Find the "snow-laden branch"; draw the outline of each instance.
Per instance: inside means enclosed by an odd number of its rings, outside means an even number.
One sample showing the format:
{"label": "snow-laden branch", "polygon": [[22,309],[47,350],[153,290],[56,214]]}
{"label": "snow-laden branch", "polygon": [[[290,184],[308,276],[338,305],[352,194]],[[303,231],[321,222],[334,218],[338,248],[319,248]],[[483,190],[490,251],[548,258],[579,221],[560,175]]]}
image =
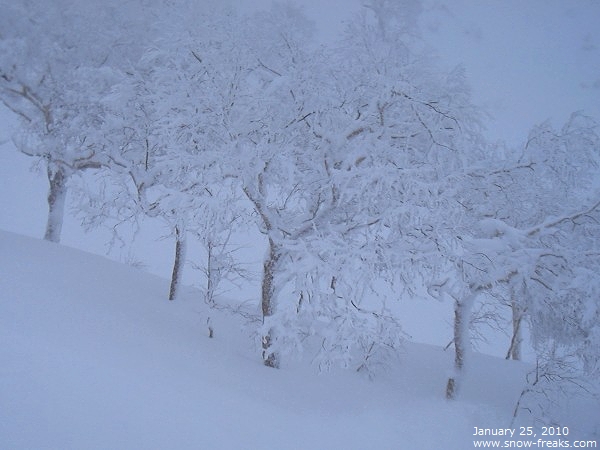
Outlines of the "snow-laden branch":
{"label": "snow-laden branch", "polygon": [[528,230],[524,230],[527,236],[533,236],[540,233],[541,231],[555,227],[565,222],[573,222],[579,218],[590,214],[597,210],[600,206],[600,200],[590,207],[584,210],[575,213],[562,216],[563,217],[549,219],[543,223],[530,228]]}

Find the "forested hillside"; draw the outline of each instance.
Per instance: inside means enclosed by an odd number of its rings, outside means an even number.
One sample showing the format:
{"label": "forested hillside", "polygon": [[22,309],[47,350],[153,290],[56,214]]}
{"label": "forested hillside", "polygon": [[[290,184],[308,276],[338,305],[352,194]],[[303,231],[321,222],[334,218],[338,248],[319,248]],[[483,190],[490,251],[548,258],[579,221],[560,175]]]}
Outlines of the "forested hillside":
{"label": "forested hillside", "polygon": [[[486,358],[472,353],[491,342],[507,361],[490,362],[510,375],[509,407],[495,396],[491,401],[498,427],[565,425],[593,438],[598,422],[563,423],[569,399],[581,395],[584,417],[597,416],[600,405],[591,401],[597,395],[600,355],[600,141],[597,119],[583,111],[573,111],[563,123],[532,123],[519,144],[490,138],[485,129],[488,114],[473,99],[467,70],[439,64],[420,24],[425,5],[417,1],[368,0],[352,14],[336,36],[323,42],[314,23],[296,5],[280,4],[254,11],[193,1],[147,2],[136,0],[96,3],[56,0],[46,3],[0,0],[0,99],[14,126],[2,149],[27,156],[48,181],[45,240],[60,244],[66,217],[75,217],[87,231],[109,230],[111,246],[127,246],[150,223],[159,224],[170,247],[168,285],[157,282],[148,295],[165,301],[159,308],[191,300],[183,272],[195,268],[198,281],[193,297],[204,318],[196,323],[200,335],[217,333],[211,318],[225,314],[229,334],[233,321],[244,319],[246,341],[256,361],[273,370],[259,373],[272,380],[301,361],[310,363],[313,373],[343,370],[374,382],[390,373],[426,373],[410,329],[437,329],[440,310],[449,333],[444,350],[422,349],[434,366],[436,384],[427,384],[448,410],[487,402],[473,392],[500,383],[499,374],[487,383],[470,375]],[[128,281],[117,285],[120,302],[105,305],[109,293],[93,297],[104,314],[119,316],[119,303],[127,303]],[[35,284],[29,307],[42,304],[45,287]],[[43,257],[30,242],[31,258],[63,256],[55,246]],[[84,276],[59,271],[55,276],[70,284]],[[413,314],[421,305],[433,305],[433,316]],[[19,287],[14,291],[1,302],[18,302]],[[466,428],[476,427],[463,410]],[[215,359],[232,357],[213,350]],[[389,383],[372,389],[395,389]],[[8,338],[19,336],[15,327]]]}

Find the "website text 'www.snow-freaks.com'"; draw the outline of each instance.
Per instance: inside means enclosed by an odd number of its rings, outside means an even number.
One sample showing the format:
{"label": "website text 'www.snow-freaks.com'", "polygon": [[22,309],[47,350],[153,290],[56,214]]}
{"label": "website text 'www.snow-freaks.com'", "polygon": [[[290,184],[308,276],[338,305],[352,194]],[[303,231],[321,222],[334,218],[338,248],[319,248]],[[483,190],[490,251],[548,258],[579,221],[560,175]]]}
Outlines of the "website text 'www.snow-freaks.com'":
{"label": "website text 'www.snow-freaks.com'", "polygon": [[536,440],[474,440],[473,444],[475,448],[597,448],[597,441],[593,440],[575,440],[573,441],[561,439],[545,440],[540,438]]}
{"label": "website text 'www.snow-freaks.com'", "polygon": [[[569,427],[541,427],[544,429],[537,431],[531,427],[507,428],[484,428],[474,427],[473,440],[473,446],[476,448],[597,448],[597,440],[575,440],[568,438],[569,432]],[[521,439],[497,439],[501,437],[519,438]],[[539,435],[543,436],[538,438]]]}

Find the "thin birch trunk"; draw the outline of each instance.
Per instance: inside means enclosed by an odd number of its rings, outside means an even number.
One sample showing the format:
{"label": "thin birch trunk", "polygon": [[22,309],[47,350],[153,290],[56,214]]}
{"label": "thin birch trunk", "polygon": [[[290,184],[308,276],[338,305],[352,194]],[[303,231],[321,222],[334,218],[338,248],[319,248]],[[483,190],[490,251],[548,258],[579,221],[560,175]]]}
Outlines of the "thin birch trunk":
{"label": "thin birch trunk", "polygon": [[524,315],[524,310],[516,296],[514,290],[511,294],[512,327],[512,336],[510,346],[507,352],[506,359],[521,360],[522,329],[522,322]]}
{"label": "thin birch trunk", "polygon": [[182,230],[178,225],[175,228],[176,243],[175,248],[175,256],[171,280],[169,295],[169,300],[173,300],[176,299],[179,293],[183,271],[183,266],[185,261],[186,245],[186,241],[185,230]]}

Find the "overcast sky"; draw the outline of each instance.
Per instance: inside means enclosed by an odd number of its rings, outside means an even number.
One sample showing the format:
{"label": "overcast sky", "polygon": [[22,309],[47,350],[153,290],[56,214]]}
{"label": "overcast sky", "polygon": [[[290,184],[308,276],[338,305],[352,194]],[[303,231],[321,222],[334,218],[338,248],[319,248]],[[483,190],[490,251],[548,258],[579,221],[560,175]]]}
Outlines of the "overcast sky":
{"label": "overcast sky", "polygon": [[558,125],[563,123],[573,111],[582,110],[600,119],[600,2],[585,0],[562,1],[552,0],[441,0],[430,2],[439,5],[428,12],[425,21],[427,35],[443,59],[450,63],[463,61],[472,85],[474,98],[494,115],[495,121],[490,123],[490,136],[511,142],[522,141],[531,126],[548,118]]}

